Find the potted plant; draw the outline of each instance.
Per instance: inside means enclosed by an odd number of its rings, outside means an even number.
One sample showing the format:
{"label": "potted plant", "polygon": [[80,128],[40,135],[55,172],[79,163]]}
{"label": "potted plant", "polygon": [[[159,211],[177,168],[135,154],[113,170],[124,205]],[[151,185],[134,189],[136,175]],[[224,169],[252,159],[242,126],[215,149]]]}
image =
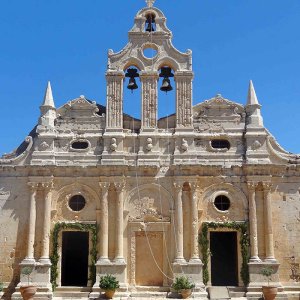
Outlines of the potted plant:
{"label": "potted plant", "polygon": [[121,286],[119,286],[119,281],[117,280],[115,276],[108,274],[104,276],[99,277],[101,278],[100,279],[99,287],[105,291],[105,296],[108,300],[109,299],[113,298],[113,296],[116,290],[117,289]]}
{"label": "potted plant", "polygon": [[273,268],[269,266],[268,266],[261,269],[261,274],[265,277],[267,278],[268,285],[266,286],[262,286],[263,295],[265,300],[271,300],[275,299],[276,295],[277,295],[278,289],[276,286],[270,286],[269,283],[272,279],[271,277],[274,272]]}
{"label": "potted plant", "polygon": [[192,290],[195,286],[195,284],[186,276],[178,276],[177,278],[176,276],[174,283],[172,284],[172,288],[179,294],[181,294],[182,298],[185,299],[191,296],[192,292]]}
{"label": "potted plant", "polygon": [[27,285],[24,285],[20,286],[20,291],[22,296],[24,300],[32,300],[37,290],[37,287],[31,284],[30,283],[30,276],[33,270],[33,267],[23,267],[21,273],[23,276],[27,276]]}

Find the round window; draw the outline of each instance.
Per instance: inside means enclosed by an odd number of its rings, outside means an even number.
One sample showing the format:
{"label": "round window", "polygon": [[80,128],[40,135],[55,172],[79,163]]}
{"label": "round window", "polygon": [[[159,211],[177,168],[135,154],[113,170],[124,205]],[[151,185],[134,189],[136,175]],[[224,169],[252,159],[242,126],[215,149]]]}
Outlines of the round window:
{"label": "round window", "polygon": [[230,207],[230,202],[229,198],[224,195],[220,195],[216,197],[214,201],[214,204],[217,209],[221,211],[227,211]]}
{"label": "round window", "polygon": [[75,195],[71,197],[69,201],[69,207],[74,211],[78,211],[82,210],[85,206],[86,202],[84,197],[81,195]]}

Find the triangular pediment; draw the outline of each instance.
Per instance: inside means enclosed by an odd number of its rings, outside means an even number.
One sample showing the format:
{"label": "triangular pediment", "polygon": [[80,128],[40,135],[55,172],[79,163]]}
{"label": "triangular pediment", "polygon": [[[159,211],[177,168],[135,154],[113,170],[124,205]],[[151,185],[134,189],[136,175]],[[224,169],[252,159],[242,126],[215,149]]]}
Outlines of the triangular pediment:
{"label": "triangular pediment", "polygon": [[85,97],[81,96],[81,97],[74,99],[70,101],[60,108],[58,110],[59,115],[61,116],[74,118],[79,118],[86,117],[95,116],[98,111],[98,106],[97,108],[96,102],[87,100]]}
{"label": "triangular pediment", "polygon": [[240,122],[245,116],[245,112],[244,107],[240,104],[234,102],[224,98],[220,95],[216,95],[216,96],[210,99],[198,104],[193,107],[194,120],[196,121],[201,119],[219,121],[235,122],[238,121]]}

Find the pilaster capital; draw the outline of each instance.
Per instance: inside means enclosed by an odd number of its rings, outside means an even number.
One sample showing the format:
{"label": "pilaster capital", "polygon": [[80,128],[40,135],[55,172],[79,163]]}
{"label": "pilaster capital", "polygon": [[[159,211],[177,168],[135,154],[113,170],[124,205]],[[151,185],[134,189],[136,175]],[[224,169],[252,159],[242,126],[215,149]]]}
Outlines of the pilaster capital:
{"label": "pilaster capital", "polygon": [[140,72],[139,76],[141,80],[150,78],[157,79],[159,78],[159,75],[157,71],[143,71],[141,72]]}
{"label": "pilaster capital", "polygon": [[192,80],[194,77],[194,73],[191,71],[176,71],[174,77],[175,81],[179,79],[180,80]]}
{"label": "pilaster capital", "polygon": [[106,73],[106,77],[107,79],[111,78],[111,79],[119,77],[121,79],[122,79],[126,76],[125,75],[123,71],[107,71]]}
{"label": "pilaster capital", "polygon": [[262,182],[262,187],[263,185],[264,192],[270,192],[272,188],[273,184],[270,182]]}

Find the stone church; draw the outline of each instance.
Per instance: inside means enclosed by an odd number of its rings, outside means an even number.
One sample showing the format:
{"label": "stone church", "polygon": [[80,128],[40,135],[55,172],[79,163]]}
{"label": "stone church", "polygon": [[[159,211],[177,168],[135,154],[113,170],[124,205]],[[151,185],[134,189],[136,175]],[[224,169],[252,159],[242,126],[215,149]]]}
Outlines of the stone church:
{"label": "stone church", "polygon": [[[99,277],[105,274],[114,274],[120,282],[119,297],[166,297],[175,277],[184,274],[195,282],[194,298],[207,299],[209,295],[207,287],[229,286],[232,297],[238,294],[253,300],[261,297],[261,288],[267,281],[261,274],[262,267],[273,267],[272,283],[279,287],[277,298],[300,299],[300,156],[286,152],[264,126],[261,107],[251,81],[245,104],[238,104],[219,95],[201,102],[193,98],[192,51],[180,52],[172,45],[172,32],[167,28],[165,15],[154,5],[154,0],[148,0],[146,7],[140,10],[134,18],[134,26],[129,32],[127,45],[119,52],[108,51],[106,107],[82,96],[69,101],[60,108],[56,108],[49,82],[40,110],[40,117],[36,125],[18,148],[0,159],[0,282],[4,283],[4,299],[21,299],[19,287],[28,280],[21,271],[26,267],[31,267],[30,281],[38,286],[37,299],[95,299],[99,297]],[[141,121],[123,112],[124,88],[134,89],[140,89]],[[159,120],[157,110],[160,90],[167,92],[173,88],[175,93],[176,112]],[[145,54],[149,49],[155,54],[152,58]]]}

